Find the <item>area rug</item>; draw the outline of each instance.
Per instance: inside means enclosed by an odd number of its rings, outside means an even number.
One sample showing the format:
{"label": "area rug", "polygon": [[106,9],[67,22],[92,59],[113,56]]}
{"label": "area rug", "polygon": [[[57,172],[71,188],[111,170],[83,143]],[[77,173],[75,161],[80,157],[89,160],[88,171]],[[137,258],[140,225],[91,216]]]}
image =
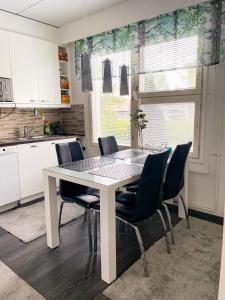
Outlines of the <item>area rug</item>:
{"label": "area rug", "polygon": [[185,221],[178,223],[174,230],[175,234],[176,244],[172,246],[172,254],[167,254],[165,250],[165,242],[163,238],[157,242],[146,252],[149,265],[150,276],[147,278],[143,276],[143,267],[141,259],[133,265],[117,280],[108,287],[103,293],[112,300],[207,300],[216,300],[217,296],[219,280],[222,240],[222,226],[195,218],[191,218],[191,229],[187,231]]}
{"label": "area rug", "polygon": [[46,298],[44,298],[35,290],[30,286],[23,280],[4,264],[0,261],[0,279],[1,277],[0,284],[0,299],[3,300],[43,300]]}
{"label": "area rug", "polygon": [[[27,206],[18,208],[14,210],[4,213],[0,215],[0,227],[15,236],[19,239],[26,243],[30,242],[37,238],[46,234],[45,217],[45,212],[44,201],[43,201]],[[65,224],[75,219],[84,214],[84,209],[79,206],[75,204],[65,203],[64,205],[62,217],[62,224]],[[58,208],[59,210],[60,199],[58,199]]]}

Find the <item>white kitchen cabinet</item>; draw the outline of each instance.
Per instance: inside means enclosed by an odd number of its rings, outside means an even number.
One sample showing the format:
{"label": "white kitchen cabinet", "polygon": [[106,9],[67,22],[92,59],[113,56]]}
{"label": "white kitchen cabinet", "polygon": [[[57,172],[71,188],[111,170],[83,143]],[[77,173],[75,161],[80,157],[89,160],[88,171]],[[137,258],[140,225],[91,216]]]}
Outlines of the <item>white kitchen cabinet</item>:
{"label": "white kitchen cabinet", "polygon": [[13,147],[1,147],[0,150],[0,207],[4,205],[7,205],[14,202],[19,201],[20,197],[19,175],[18,168],[18,160],[17,147],[11,146]]}
{"label": "white kitchen cabinet", "polygon": [[25,198],[30,197],[36,194],[42,193],[44,191],[43,182],[43,169],[49,167],[58,165],[55,147],[55,143],[61,143],[75,141],[77,138],[72,138],[68,139],[50,141],[33,143],[28,144],[18,145],[18,150],[19,172],[20,180],[21,198]]}
{"label": "white kitchen cabinet", "polygon": [[22,198],[28,197],[35,194],[41,193],[43,190],[43,179],[42,170],[47,166],[48,155],[47,155],[49,147],[48,143],[36,143],[21,145],[18,146],[19,170],[20,181],[21,197]]}
{"label": "white kitchen cabinet", "polygon": [[14,100],[17,104],[24,103],[31,104],[39,102],[38,74],[37,66],[36,51],[36,39],[23,35],[14,33],[10,33],[10,51],[11,61],[12,77],[12,81]]}
{"label": "white kitchen cabinet", "polygon": [[61,104],[60,81],[59,67],[58,52],[58,45],[54,43],[37,39],[36,42],[37,67],[38,71],[39,96],[40,102],[46,104]]}
{"label": "white kitchen cabinet", "polygon": [[11,72],[10,61],[9,42],[9,33],[5,31],[1,30],[0,31],[0,39],[1,43],[0,50],[0,77],[9,78],[11,78]]}

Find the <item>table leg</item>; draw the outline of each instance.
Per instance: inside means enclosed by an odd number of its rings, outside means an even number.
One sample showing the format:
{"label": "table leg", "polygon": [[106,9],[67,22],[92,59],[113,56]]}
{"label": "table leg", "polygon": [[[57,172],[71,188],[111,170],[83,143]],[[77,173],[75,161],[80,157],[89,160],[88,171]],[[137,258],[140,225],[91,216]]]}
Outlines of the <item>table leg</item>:
{"label": "table leg", "polygon": [[100,192],[100,221],[101,243],[101,277],[105,282],[109,284],[116,279],[116,229],[115,206],[115,190],[106,191],[102,190]]}
{"label": "table leg", "polygon": [[60,244],[59,240],[58,225],[58,217],[57,200],[56,179],[56,178],[45,175],[44,176],[45,200],[45,211],[46,223],[47,239],[47,243],[48,247],[53,248],[51,249],[56,248]]}
{"label": "table leg", "polygon": [[[187,162],[185,167],[184,178],[184,191],[183,198],[186,206],[188,209],[188,185],[189,179],[188,181],[189,173],[188,162]],[[186,218],[185,216],[185,212],[182,204],[180,200],[178,203],[179,203],[178,210],[178,214],[180,218],[184,219]]]}

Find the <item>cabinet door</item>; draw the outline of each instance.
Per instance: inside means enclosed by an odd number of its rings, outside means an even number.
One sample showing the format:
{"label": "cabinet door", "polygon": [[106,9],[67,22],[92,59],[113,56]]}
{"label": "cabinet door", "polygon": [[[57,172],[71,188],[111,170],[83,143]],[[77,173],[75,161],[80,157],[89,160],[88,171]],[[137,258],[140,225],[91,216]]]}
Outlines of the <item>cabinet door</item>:
{"label": "cabinet door", "polygon": [[61,101],[60,96],[60,82],[59,69],[58,50],[58,46],[54,43],[41,40],[36,40],[37,62],[38,72],[39,92],[40,98],[40,102],[46,104],[60,104]]}
{"label": "cabinet door", "polygon": [[10,33],[10,51],[11,59],[12,79],[12,83],[13,89],[14,99],[16,103],[25,103],[30,104],[38,102],[39,98],[37,71],[36,50],[35,39],[30,37],[18,34]]}
{"label": "cabinet door", "polygon": [[21,193],[21,199],[38,193],[43,192],[43,169],[47,167],[48,163],[48,157],[49,147],[48,143],[31,143],[33,144],[20,145],[18,146],[19,168],[20,181]]}
{"label": "cabinet door", "polygon": [[11,78],[11,71],[10,62],[9,43],[9,33],[5,31],[0,30],[0,39],[1,43],[0,50],[0,77]]}

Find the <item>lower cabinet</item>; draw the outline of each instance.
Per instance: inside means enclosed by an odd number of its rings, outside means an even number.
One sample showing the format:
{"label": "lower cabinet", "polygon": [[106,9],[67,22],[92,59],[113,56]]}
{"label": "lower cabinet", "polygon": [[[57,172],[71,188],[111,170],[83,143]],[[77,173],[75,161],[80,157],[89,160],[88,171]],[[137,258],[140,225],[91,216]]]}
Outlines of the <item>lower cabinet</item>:
{"label": "lower cabinet", "polygon": [[19,175],[20,179],[21,199],[33,196],[33,195],[41,193],[44,191],[43,180],[43,169],[46,168],[57,165],[58,164],[57,159],[55,148],[55,143],[61,143],[73,141],[77,140],[75,138],[71,139],[53,141],[32,143],[28,144],[18,145]]}

